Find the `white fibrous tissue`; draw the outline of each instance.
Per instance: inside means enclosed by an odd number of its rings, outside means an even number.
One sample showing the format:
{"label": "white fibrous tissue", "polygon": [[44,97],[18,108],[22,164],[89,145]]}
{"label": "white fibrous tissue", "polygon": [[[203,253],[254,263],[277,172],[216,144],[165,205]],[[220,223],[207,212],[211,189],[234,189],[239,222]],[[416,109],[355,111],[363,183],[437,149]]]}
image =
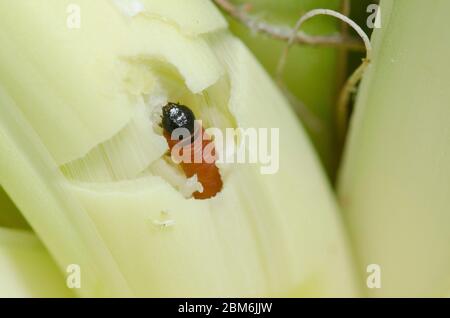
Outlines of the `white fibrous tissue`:
{"label": "white fibrous tissue", "polygon": [[155,132],[160,132],[158,133],[162,134],[162,128],[160,127],[162,115],[162,110],[163,106],[167,104],[168,100],[166,95],[161,93],[156,93],[158,94],[154,94],[149,97],[146,103],[150,110],[150,119],[153,125],[153,128]]}
{"label": "white fibrous tissue", "polygon": [[113,2],[123,14],[129,17],[133,17],[145,11],[145,9],[144,5],[141,1],[137,0],[113,0]]}
{"label": "white fibrous tissue", "polygon": [[186,183],[181,186],[180,192],[187,198],[191,197],[193,193],[198,191],[198,192],[202,193],[203,192],[203,188],[202,184],[198,181],[197,175],[196,174],[190,178],[186,179]]}

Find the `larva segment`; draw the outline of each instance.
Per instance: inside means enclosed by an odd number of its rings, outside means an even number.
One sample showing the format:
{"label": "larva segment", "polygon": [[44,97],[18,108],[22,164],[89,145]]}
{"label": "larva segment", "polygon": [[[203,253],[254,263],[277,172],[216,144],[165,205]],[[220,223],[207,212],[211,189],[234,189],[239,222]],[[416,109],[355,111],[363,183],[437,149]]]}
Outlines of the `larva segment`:
{"label": "larva segment", "polygon": [[[201,150],[199,147],[195,147],[195,142],[191,142],[189,146],[191,155],[190,162],[181,161],[180,165],[187,178],[190,178],[197,174],[197,180],[202,184],[203,192],[195,191],[192,196],[196,199],[208,199],[214,197],[217,193],[221,191],[223,184],[219,170],[215,163],[215,161],[211,163],[205,161],[203,154],[203,150],[212,142],[205,133],[203,126],[201,129],[201,136],[203,136]],[[164,130],[164,136],[166,139],[171,153],[175,146],[181,141],[177,140],[173,140],[170,133]],[[198,151],[202,151],[201,158],[201,162],[196,163],[194,160]],[[180,154],[182,155],[185,148],[182,148]],[[215,156],[215,150],[213,150],[211,155]]]}

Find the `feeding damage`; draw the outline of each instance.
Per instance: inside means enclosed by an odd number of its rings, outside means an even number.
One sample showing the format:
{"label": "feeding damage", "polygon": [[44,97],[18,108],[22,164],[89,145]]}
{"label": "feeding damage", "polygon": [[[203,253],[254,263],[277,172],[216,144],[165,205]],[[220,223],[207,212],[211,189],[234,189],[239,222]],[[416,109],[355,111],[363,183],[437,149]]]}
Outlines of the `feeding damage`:
{"label": "feeding damage", "polygon": [[[214,143],[200,124],[198,132],[203,133],[196,148],[194,129],[197,113],[205,125],[224,129],[235,126],[234,117],[229,113],[228,104],[230,87],[227,78],[223,76],[207,88],[197,93],[192,92],[177,69],[168,63],[153,59],[136,58],[125,60],[124,85],[131,99],[135,101],[135,113],[126,126],[108,140],[98,145],[83,157],[62,166],[61,169],[68,179],[89,183],[122,181],[153,177],[161,178],[172,186],[185,198],[208,199],[215,197],[222,189],[224,171],[220,172],[215,160],[210,158],[216,155],[215,148],[207,159],[199,162],[194,159],[206,149],[214,148]],[[188,132],[193,134],[188,139],[187,149],[192,152],[192,162],[174,162],[168,152],[176,151],[181,145],[177,145],[179,140],[171,140],[171,133],[177,128],[188,128]],[[179,121],[171,114],[181,116],[184,121]],[[170,100],[178,100],[179,104],[168,102]]]}
{"label": "feeding damage", "polygon": [[[216,158],[214,143],[205,132],[204,128],[200,126],[195,130],[196,124],[195,116],[190,108],[184,105],[170,102],[162,108],[162,119],[161,123],[171,154],[177,149],[178,145],[181,145],[181,155],[186,160],[181,160],[180,165],[188,179],[195,178],[201,185],[202,189],[193,193],[194,199],[208,199],[215,196],[222,188],[223,184],[219,170],[215,164]],[[184,132],[179,130],[185,130],[185,137],[178,138],[177,131]],[[211,154],[204,151],[211,148]],[[210,155],[210,158],[205,157]]]}

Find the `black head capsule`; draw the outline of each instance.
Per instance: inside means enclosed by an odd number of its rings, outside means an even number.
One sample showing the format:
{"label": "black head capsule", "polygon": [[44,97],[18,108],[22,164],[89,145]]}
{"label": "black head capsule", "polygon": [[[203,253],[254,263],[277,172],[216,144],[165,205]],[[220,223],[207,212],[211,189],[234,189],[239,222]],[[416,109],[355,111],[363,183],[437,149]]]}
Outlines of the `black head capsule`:
{"label": "black head capsule", "polygon": [[178,128],[186,128],[193,136],[194,129],[195,116],[191,109],[186,106],[179,104],[170,102],[162,108],[162,121],[161,125],[166,132],[171,133]]}

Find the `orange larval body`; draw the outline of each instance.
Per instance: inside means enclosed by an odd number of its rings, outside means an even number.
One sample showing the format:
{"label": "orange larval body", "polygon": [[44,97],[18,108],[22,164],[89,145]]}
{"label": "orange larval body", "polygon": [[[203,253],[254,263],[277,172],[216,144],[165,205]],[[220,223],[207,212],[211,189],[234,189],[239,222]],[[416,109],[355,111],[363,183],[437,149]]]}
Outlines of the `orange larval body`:
{"label": "orange larval body", "polygon": [[[196,199],[208,199],[214,197],[217,193],[221,191],[223,184],[219,170],[215,163],[215,159],[212,163],[206,162],[203,155],[203,150],[211,143],[214,142],[207,137],[202,127],[201,133],[202,139],[202,143],[201,147],[196,147],[202,149],[196,149],[194,141],[190,143],[191,158],[190,162],[181,161],[180,165],[184,172],[187,178],[190,178],[197,174],[197,179],[201,184],[203,188],[203,192],[195,191],[192,196]],[[170,133],[164,130],[164,137],[166,138],[170,151],[172,152],[173,147],[181,141],[177,140],[172,140]],[[196,163],[194,159],[196,151],[201,151],[202,153],[197,155],[197,156],[201,155],[201,162]],[[215,150],[213,150],[211,155],[215,156]]]}

